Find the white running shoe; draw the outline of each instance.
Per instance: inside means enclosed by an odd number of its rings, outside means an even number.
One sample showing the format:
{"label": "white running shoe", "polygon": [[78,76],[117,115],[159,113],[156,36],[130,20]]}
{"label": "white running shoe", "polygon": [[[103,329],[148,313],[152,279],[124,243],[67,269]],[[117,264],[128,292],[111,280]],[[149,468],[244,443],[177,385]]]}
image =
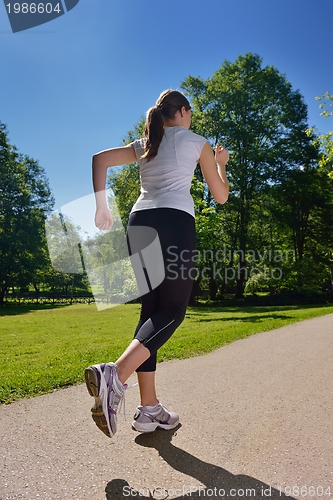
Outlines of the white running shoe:
{"label": "white running shoe", "polygon": [[169,412],[160,402],[155,406],[138,406],[136,410],[132,424],[133,429],[139,432],[152,432],[159,428],[167,430],[172,429],[178,425],[179,421],[179,415],[174,412]]}
{"label": "white running shoe", "polygon": [[88,367],[85,371],[85,378],[86,384],[89,394],[95,398],[95,404],[91,410],[93,419],[100,430],[110,438],[117,432],[117,413],[118,407],[124,396],[127,385],[120,382],[117,373],[118,366],[114,363],[107,363]]}

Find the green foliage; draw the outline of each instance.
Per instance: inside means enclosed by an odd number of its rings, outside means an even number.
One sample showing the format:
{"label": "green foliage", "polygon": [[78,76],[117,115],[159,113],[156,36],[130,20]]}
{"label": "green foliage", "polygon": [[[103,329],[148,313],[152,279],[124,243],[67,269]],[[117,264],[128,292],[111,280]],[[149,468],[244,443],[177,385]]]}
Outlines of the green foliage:
{"label": "green foliage", "polygon": [[[321,134],[316,137],[313,137],[313,144],[320,149],[319,165],[322,170],[333,180],[333,131],[331,131],[326,134]],[[316,99],[322,103],[318,107],[323,110],[320,115],[328,118],[332,116],[333,114],[333,95],[330,95],[328,92],[317,98]],[[307,130],[306,132],[308,136],[312,136],[316,130],[312,128]]]}
{"label": "green foliage", "polygon": [[130,212],[140,193],[140,185],[139,168],[137,164],[132,163],[124,166],[120,171],[112,169],[108,177],[108,185],[113,191],[115,195],[118,209],[124,227],[126,227],[129,219]]}
{"label": "green foliage", "polygon": [[317,96],[316,98],[320,103],[319,108],[323,110],[321,113],[321,116],[328,117],[333,115],[333,95],[331,95],[327,92],[321,96]]}
{"label": "green foliage", "polygon": [[[228,204],[223,209],[226,215],[223,230],[220,229],[220,245],[227,240],[231,249],[238,249],[240,257],[236,282],[236,295],[241,298],[246,280],[246,252],[259,243],[263,247],[263,241],[258,241],[257,218],[262,216],[260,202],[260,197],[267,198],[271,186],[282,181],[289,171],[297,170],[302,165],[313,166],[317,157],[317,150],[309,136],[305,132],[307,125],[307,108],[299,91],[293,90],[287,79],[272,66],[262,67],[262,61],[258,55],[248,54],[238,57],[235,62],[225,61],[220,69],[204,82],[203,78],[190,76],[183,81],[182,87],[191,98],[193,109],[193,130],[209,139],[212,144],[219,142],[225,145],[230,151],[230,159],[227,170],[231,188]],[[273,244],[271,234],[266,243]],[[209,206],[216,206],[210,197]],[[232,258],[228,266],[235,266]],[[198,218],[202,216],[199,209]]]}
{"label": "green foliage", "polygon": [[[54,292],[60,292],[73,295],[77,288],[89,292],[89,285],[86,274],[83,270],[84,264],[79,232],[80,228],[74,225],[72,221],[67,217],[56,212],[48,217],[46,228],[48,246],[47,249],[48,260],[43,273],[40,277],[41,282]],[[53,260],[51,265],[50,257]]]}
{"label": "green foliage", "polygon": [[[51,264],[45,230],[45,221],[52,209],[54,202],[44,171],[36,160],[18,153],[15,147],[10,145],[6,126],[0,123],[0,286],[0,304],[10,289],[15,293],[19,290],[27,291],[33,287],[37,295],[46,290],[74,294],[76,288],[87,291],[89,287],[86,274],[82,274],[82,265],[81,258],[73,255],[73,248],[68,247],[66,235],[73,240],[79,241],[77,230],[70,222],[66,220],[67,233],[64,233],[64,226],[56,215],[50,216],[48,225],[51,230],[48,241],[52,248],[53,253],[60,256],[56,259],[56,270]],[[55,247],[62,245],[61,251]]]}
{"label": "green foliage", "polygon": [[[116,198],[117,208],[124,226],[126,228],[129,218],[130,212],[140,193],[140,183],[139,168],[137,163],[132,163],[122,167],[121,169],[111,169],[108,176],[108,185],[113,191]],[[134,125],[134,129],[128,132],[125,138],[123,138],[123,144],[126,145],[143,136],[144,121],[142,118],[138,123]]]}
{"label": "green foliage", "polygon": [[15,148],[9,144],[7,130],[4,124],[0,124],[0,284],[1,288],[0,297],[0,303],[9,287],[26,287],[33,282],[37,272],[41,272],[47,263],[46,243],[44,231],[44,224],[45,218],[53,206],[53,200],[44,171],[35,160],[26,156],[19,154]]}

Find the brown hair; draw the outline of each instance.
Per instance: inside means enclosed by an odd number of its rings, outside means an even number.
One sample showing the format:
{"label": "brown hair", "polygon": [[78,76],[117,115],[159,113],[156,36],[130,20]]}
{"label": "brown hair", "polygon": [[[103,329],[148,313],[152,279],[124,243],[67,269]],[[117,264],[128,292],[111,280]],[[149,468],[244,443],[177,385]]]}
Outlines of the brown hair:
{"label": "brown hair", "polygon": [[144,130],[144,136],[145,140],[144,153],[141,158],[145,158],[148,162],[156,156],[164,134],[164,121],[175,117],[176,112],[184,106],[186,110],[192,109],[189,102],[185,96],[179,91],[169,89],[162,92],[156,102],[156,105],[147,111],[146,120]]}

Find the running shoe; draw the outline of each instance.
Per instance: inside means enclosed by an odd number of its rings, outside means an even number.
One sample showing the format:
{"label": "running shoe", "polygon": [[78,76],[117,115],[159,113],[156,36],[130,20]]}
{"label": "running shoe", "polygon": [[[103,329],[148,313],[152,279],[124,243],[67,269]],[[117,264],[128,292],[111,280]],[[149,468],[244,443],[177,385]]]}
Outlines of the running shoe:
{"label": "running shoe", "polygon": [[121,383],[118,378],[117,372],[118,366],[114,363],[107,363],[88,367],[85,371],[85,378],[86,384],[89,394],[95,398],[95,403],[91,410],[93,419],[99,429],[110,438],[117,432],[117,413],[118,407],[122,400],[127,386]]}
{"label": "running shoe", "polygon": [[174,412],[170,412],[159,402],[155,407],[147,406],[138,406],[136,410],[132,424],[132,428],[137,431],[142,432],[152,432],[159,428],[167,430],[172,429],[177,426],[179,422],[179,418],[178,414]]}

